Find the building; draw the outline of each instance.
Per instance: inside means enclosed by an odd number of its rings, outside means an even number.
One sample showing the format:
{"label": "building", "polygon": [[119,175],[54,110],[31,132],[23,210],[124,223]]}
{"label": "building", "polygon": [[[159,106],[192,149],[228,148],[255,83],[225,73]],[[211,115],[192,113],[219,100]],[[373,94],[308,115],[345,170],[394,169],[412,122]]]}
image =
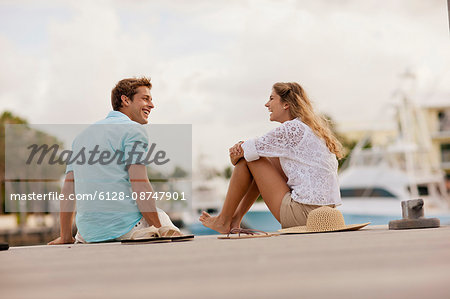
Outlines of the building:
{"label": "building", "polygon": [[[442,97],[440,101],[425,101],[418,107],[414,105],[410,106],[412,112],[415,116],[417,121],[413,126],[407,126],[414,131],[414,138],[421,148],[428,152],[427,156],[431,167],[436,170],[440,169],[446,175],[446,180],[447,190],[450,190],[450,96],[448,97]],[[371,142],[373,146],[379,146],[384,147],[398,137],[399,132],[394,129],[390,129],[380,128],[368,130],[341,130],[338,132],[348,140],[360,140],[369,133]]]}
{"label": "building", "polygon": [[447,104],[430,105],[430,104],[423,107],[425,113],[425,117],[429,128],[432,141],[432,154],[437,160],[441,168],[446,173],[447,185],[448,189],[450,189],[450,98]]}

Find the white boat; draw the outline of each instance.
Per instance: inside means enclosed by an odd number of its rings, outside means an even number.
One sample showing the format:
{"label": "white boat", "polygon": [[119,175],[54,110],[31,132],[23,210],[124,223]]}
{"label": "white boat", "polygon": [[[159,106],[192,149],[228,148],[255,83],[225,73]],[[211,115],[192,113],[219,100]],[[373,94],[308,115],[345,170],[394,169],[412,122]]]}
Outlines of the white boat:
{"label": "white boat", "polygon": [[198,159],[198,163],[193,173],[192,188],[192,192],[193,196],[190,209],[190,213],[183,218],[183,221],[187,229],[192,233],[196,235],[203,235],[218,234],[214,230],[204,227],[198,219],[203,211],[205,211],[214,216],[219,213],[226,195],[228,185],[228,181],[223,177],[217,175],[215,169],[211,168],[204,163],[208,158],[204,155],[200,155]]}
{"label": "white boat", "polygon": [[387,224],[390,220],[401,219],[401,201],[420,198],[424,200],[425,217],[439,217],[443,223],[450,223],[449,196],[446,187],[443,172],[431,157],[431,135],[424,120],[423,112],[414,103],[405,92],[399,91],[396,96],[395,117],[398,124],[395,140],[372,147],[367,148],[370,138],[370,133],[357,144],[339,174],[341,193],[343,204],[339,209],[343,212],[346,222],[353,223],[364,221],[370,221],[374,224]]}

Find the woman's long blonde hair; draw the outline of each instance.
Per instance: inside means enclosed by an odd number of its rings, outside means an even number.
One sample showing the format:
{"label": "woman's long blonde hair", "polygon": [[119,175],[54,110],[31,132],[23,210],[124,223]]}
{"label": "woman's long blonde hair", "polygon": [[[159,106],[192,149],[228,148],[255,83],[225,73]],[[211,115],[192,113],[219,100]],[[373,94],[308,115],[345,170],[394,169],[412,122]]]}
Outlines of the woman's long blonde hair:
{"label": "woman's long blonde hair", "polygon": [[314,112],[311,102],[303,88],[297,83],[293,82],[287,83],[280,82],[274,84],[273,87],[274,91],[281,97],[281,101],[289,104],[289,107],[291,115],[296,118],[300,118],[302,122],[309,126],[316,135],[324,140],[330,152],[335,154],[338,159],[341,159],[343,156],[341,143],[337,139],[332,132],[329,126],[329,121],[323,117],[316,114]]}

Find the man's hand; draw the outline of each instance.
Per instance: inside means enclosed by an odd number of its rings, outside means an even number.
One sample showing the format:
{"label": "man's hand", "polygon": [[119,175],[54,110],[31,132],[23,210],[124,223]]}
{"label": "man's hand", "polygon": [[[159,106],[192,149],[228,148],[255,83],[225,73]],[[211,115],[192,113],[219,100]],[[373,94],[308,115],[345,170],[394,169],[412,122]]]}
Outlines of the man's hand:
{"label": "man's hand", "polygon": [[241,144],[244,142],[242,141],[239,142],[234,145],[234,146],[229,149],[230,156],[230,160],[233,165],[236,165],[239,160],[244,157],[244,152],[241,146]]}
{"label": "man's hand", "polygon": [[68,244],[72,244],[76,241],[75,240],[71,235],[70,238],[65,238],[59,237],[52,241],[47,244],[48,245],[55,245]]}
{"label": "man's hand", "polygon": [[62,192],[64,195],[65,200],[60,201],[60,237],[48,243],[48,245],[69,244],[73,244],[75,241],[72,235],[72,227],[73,219],[75,212],[75,202],[67,199],[74,193],[74,175],[73,171],[69,171],[66,175],[64,183],[62,188]]}

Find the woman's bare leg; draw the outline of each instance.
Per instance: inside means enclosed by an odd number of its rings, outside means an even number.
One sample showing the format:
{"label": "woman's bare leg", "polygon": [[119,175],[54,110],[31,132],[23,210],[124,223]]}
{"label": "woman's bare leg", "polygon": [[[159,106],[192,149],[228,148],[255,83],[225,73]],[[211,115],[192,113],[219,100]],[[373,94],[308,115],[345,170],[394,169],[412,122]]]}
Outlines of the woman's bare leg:
{"label": "woman's bare leg", "polygon": [[280,222],[280,209],[282,200],[285,194],[291,190],[286,183],[286,176],[280,173],[274,165],[266,158],[261,158],[255,161],[247,163],[247,166],[252,174],[264,201],[275,218]]}
{"label": "woman's bare leg", "polygon": [[260,194],[260,192],[257,186],[255,181],[253,180],[247,191],[247,192],[240,202],[238,207],[232,218],[231,226],[231,230],[233,228],[240,228],[240,225],[242,220],[244,216],[248,211],[254,203]]}
{"label": "woman's bare leg", "polygon": [[199,219],[203,224],[205,226],[222,233],[229,233],[231,226],[231,222],[234,215],[239,204],[247,192],[253,180],[252,176],[244,159],[241,159],[236,165],[233,171],[230,181],[227,193],[223,207],[219,215],[215,217],[210,216],[207,212],[203,212]]}
{"label": "woman's bare leg", "polygon": [[241,205],[242,209],[236,216],[241,218],[241,214],[244,210],[247,211],[256,199],[254,195],[256,193],[254,187],[250,188],[254,178],[258,189],[267,205],[274,216],[279,222],[281,201],[285,194],[289,191],[284,174],[281,174],[277,168],[266,158],[261,158],[248,164],[243,158],[237,163],[231,178],[228,191],[222,211],[217,217],[212,217],[204,211],[200,217],[200,221],[206,226],[222,233],[226,233],[230,230],[232,221],[239,205],[249,191],[251,196],[246,197],[246,201]]}
{"label": "woman's bare leg", "polygon": [[[244,197],[241,201],[232,219],[231,228],[240,228],[240,225],[244,216],[248,211],[254,203],[260,194],[260,192],[254,179],[247,192]],[[279,158],[268,158],[271,163],[284,179],[287,182],[288,179],[285,174],[280,164]]]}

